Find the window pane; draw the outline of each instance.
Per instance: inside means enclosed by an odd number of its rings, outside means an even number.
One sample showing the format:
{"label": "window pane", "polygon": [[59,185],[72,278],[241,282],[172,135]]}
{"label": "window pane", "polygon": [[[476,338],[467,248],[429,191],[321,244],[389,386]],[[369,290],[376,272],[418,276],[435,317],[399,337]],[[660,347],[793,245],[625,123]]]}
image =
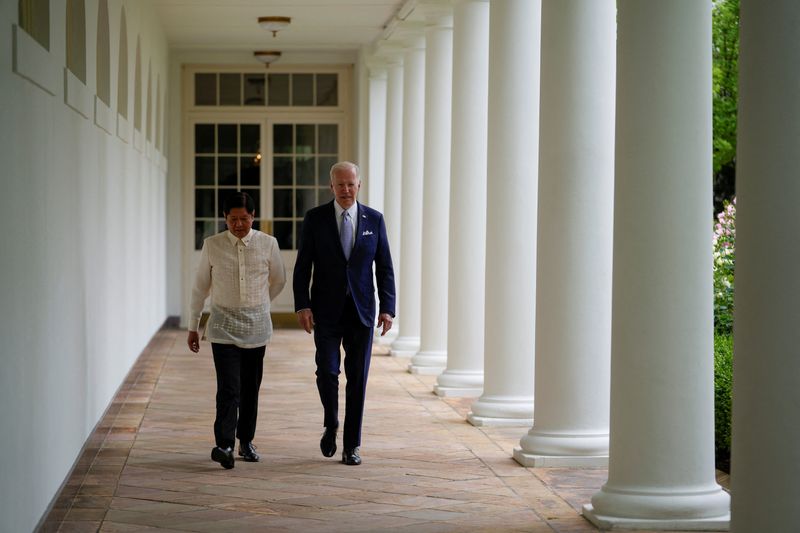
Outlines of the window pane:
{"label": "window pane", "polygon": [[295,126],[296,130],[295,153],[300,154],[310,154],[315,152],[315,126],[312,124],[299,124]]}
{"label": "window pane", "polygon": [[314,185],[316,176],[315,165],[315,158],[312,156],[298,156],[296,159],[296,185]]}
{"label": "window pane", "polygon": [[277,218],[289,218],[293,217],[292,204],[292,189],[280,189],[276,188],[273,192],[273,216]]}
{"label": "window pane", "polygon": [[292,125],[288,124],[276,124],[273,128],[273,149],[274,153],[290,154],[293,153],[292,146]]}
{"label": "window pane", "polygon": [[218,184],[221,186],[234,186],[238,185],[237,174],[237,157],[218,157]]}
{"label": "window pane", "polygon": [[289,106],[289,74],[268,74],[268,105],[273,106]]}
{"label": "window pane", "polygon": [[323,204],[329,202],[333,200],[333,193],[330,188],[330,186],[325,187],[317,189],[318,193],[318,204]]}
{"label": "window pane", "polygon": [[292,77],[292,106],[312,106],[314,102],[313,96],[314,82],[314,74],[294,74]]}
{"label": "window pane", "polygon": [[307,211],[317,205],[316,198],[316,189],[297,189],[296,196],[296,209],[297,217],[303,217]]}
{"label": "window pane", "polygon": [[237,188],[233,187],[234,188],[229,187],[225,188],[221,188],[217,190],[218,212],[220,217],[224,216],[223,215],[224,203],[229,196],[237,192]]}
{"label": "window pane", "polygon": [[294,222],[295,231],[294,236],[295,234],[295,246],[296,248],[299,244],[300,239],[301,240],[303,224],[302,220]]}
{"label": "window pane", "polygon": [[318,153],[323,154],[338,154],[338,125],[334,124],[321,124],[318,126],[319,130],[319,149]]}
{"label": "window pane", "polygon": [[226,105],[241,106],[241,74],[237,73],[233,74],[229,73],[220,73],[220,105]]}
{"label": "window pane", "polygon": [[195,105],[208,105],[213,106],[217,104],[216,89],[216,73],[195,73]]}
{"label": "window pane", "polygon": [[256,124],[241,124],[240,128],[241,154],[256,154],[260,152],[260,127]]}
{"label": "window pane", "polygon": [[236,124],[220,124],[218,127],[218,153],[238,153],[238,129]]}
{"label": "window pane", "polygon": [[338,106],[338,74],[316,74],[316,106]]}
{"label": "window pane", "polygon": [[195,189],[195,216],[199,218],[210,218],[214,217],[215,211],[215,207],[214,202],[215,198],[213,189]]}
{"label": "window pane", "polygon": [[273,236],[277,239],[280,250],[288,250],[293,249],[292,243],[293,239],[292,230],[292,222],[280,221],[275,221],[273,225]]}
{"label": "window pane", "polygon": [[281,157],[277,156],[273,158],[273,181],[275,185],[287,185],[291,186],[293,183],[292,163],[293,159],[292,157]]}
{"label": "window pane", "polygon": [[195,185],[215,185],[215,172],[214,174],[215,158],[212,156],[202,156],[198,157],[195,157]]}
{"label": "window pane", "polygon": [[215,153],[215,126],[212,124],[195,124],[195,153]]}
{"label": "window pane", "polygon": [[202,248],[203,240],[208,237],[213,235],[219,232],[217,222],[213,220],[199,220],[195,222],[195,249],[198,250]]}
{"label": "window pane", "polygon": [[252,105],[263,106],[265,102],[265,78],[264,74],[244,74],[244,105]]}
{"label": "window pane", "polygon": [[243,188],[241,190],[249,195],[253,199],[256,212],[256,216],[261,212],[260,205],[260,189],[256,188]]}
{"label": "window pane", "polygon": [[260,160],[253,156],[240,157],[240,170],[241,186],[260,186]]}
{"label": "window pane", "polygon": [[324,156],[317,158],[319,159],[318,178],[318,184],[321,186],[328,186],[330,183],[330,170],[333,165],[337,162],[337,158],[329,156]]}

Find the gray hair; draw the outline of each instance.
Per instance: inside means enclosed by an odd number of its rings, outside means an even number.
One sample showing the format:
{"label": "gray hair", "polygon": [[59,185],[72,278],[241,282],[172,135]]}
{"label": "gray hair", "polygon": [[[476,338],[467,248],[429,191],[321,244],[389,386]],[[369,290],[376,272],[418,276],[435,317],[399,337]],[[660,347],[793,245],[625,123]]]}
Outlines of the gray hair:
{"label": "gray hair", "polygon": [[354,163],[349,161],[340,161],[331,166],[330,173],[331,182],[332,181],[336,172],[342,170],[354,171],[356,177],[360,182],[360,170],[358,166]]}

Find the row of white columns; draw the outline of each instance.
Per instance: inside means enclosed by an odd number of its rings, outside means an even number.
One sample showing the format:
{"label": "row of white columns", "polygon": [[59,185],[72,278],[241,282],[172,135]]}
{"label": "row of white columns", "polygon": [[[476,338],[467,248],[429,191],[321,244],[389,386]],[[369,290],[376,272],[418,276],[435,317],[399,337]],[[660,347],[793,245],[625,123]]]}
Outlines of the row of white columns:
{"label": "row of white columns", "polygon": [[[402,57],[390,52],[386,99],[385,208],[398,269],[400,331],[391,355],[412,357],[409,371],[439,374],[434,392],[443,396],[478,396],[468,417],[473,424],[532,425],[513,456],[525,466],[576,466],[608,463],[609,479],[583,511],[598,526],[658,529],[718,529],[728,527],[729,497],[714,481],[710,213],[711,111],[710,2],[672,3],[627,0],[594,2],[575,0],[456,0],[451,24],[439,1],[427,15],[424,33],[405,35]],[[737,377],[737,403],[734,444],[734,489],[745,495],[734,500],[734,529],[790,530],[793,525],[773,505],[799,495],[790,482],[797,477],[800,431],[786,428],[779,416],[764,416],[769,401],[799,401],[790,377],[800,375],[791,319],[797,317],[781,289],[800,297],[796,276],[787,270],[771,301],[759,283],[764,257],[780,256],[784,270],[797,264],[798,248],[785,246],[800,229],[796,217],[775,219],[770,202],[789,202],[787,177],[799,168],[797,116],[797,69],[785,69],[773,58],[788,54],[800,61],[792,30],[798,26],[800,10],[788,0],[769,8],[743,2],[742,17],[751,12],[752,26],[742,34],[742,71],[753,83],[741,91],[751,106],[740,124],[753,124],[753,132],[741,135],[737,256],[737,367],[752,370]],[[760,453],[761,433],[739,429],[756,426],[771,437],[770,454]],[[760,77],[786,79],[780,90],[761,88]],[[761,229],[786,233],[786,240],[758,239]],[[780,331],[774,327],[774,301],[784,302]],[[770,475],[783,480],[778,489],[769,486]],[[766,361],[755,360],[767,347]],[[774,510],[767,519],[759,510]]]}

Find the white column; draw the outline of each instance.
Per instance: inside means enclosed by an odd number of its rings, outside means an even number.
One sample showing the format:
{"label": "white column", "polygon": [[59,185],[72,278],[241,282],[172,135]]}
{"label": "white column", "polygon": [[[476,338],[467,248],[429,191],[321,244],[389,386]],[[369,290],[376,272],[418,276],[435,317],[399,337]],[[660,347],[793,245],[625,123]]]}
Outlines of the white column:
{"label": "white column", "polygon": [[369,107],[368,120],[368,165],[369,175],[365,177],[368,187],[368,205],[380,212],[384,212],[385,164],[387,101],[387,68],[381,64],[375,64],[373,59],[373,64],[368,64],[368,103]]}
{"label": "white column", "polygon": [[618,32],[615,213],[613,265],[610,448],[608,481],[584,509],[584,515],[601,528],[619,527],[649,529],[727,528],[729,497],[714,481],[713,343],[711,213],[711,2],[662,2],[658,0],[618,0]]}
{"label": "white column", "polygon": [[[402,161],[403,91],[403,67],[402,54],[398,52],[387,54],[387,74],[386,111],[384,197],[384,216],[394,267],[396,289],[402,285],[400,231],[401,227]],[[391,345],[397,337],[402,321],[402,303],[398,295],[396,299],[396,316],[393,327],[386,335],[376,337],[379,344]]]}
{"label": "white column", "polygon": [[616,14],[615,0],[542,0],[542,70],[539,177],[539,213],[537,253],[535,400],[534,425],[514,452],[514,459],[526,466],[606,466],[608,451],[614,166],[614,126]]}
{"label": "white column", "polygon": [[452,135],[450,207],[447,351],[447,367],[438,377],[434,390],[438,396],[479,396],[483,389],[483,372],[485,284],[486,192],[486,152],[488,110],[489,0],[458,0],[454,8]]}
{"label": "white column", "polygon": [[490,7],[488,157],[486,267],[486,308],[485,327],[484,392],[473,405],[467,419],[475,425],[531,425],[533,414],[535,297],[537,214],[540,40],[541,30],[541,0],[491,0]]}
{"label": "white column", "polygon": [[401,224],[401,268],[402,282],[399,286],[399,298],[402,311],[398,336],[392,345],[391,352],[392,356],[413,356],[420,348],[421,263],[422,216],[423,198],[423,173],[425,94],[425,37],[410,37],[404,59],[402,167],[403,171],[401,203],[402,207]]}
{"label": "white column", "polygon": [[800,393],[797,382],[800,371],[800,316],[797,303],[800,298],[800,278],[796,269],[800,261],[800,219],[797,215],[797,200],[800,195],[798,172],[800,165],[800,69],[800,51],[796,32],[800,24],[800,5],[795,1],[755,2],[746,0],[741,3],[740,19],[739,102],[737,176],[734,362],[731,530],[736,533],[760,531],[798,531],[798,519],[793,510],[800,497],[800,426],[797,422]]}
{"label": "white column", "polygon": [[429,8],[426,25],[425,92],[425,143],[423,181],[423,210],[421,304],[421,327],[420,350],[412,359],[409,365],[409,372],[424,374],[439,374],[445,369],[447,358],[447,315],[449,204],[452,91],[452,52],[453,48],[452,9],[448,7]]}

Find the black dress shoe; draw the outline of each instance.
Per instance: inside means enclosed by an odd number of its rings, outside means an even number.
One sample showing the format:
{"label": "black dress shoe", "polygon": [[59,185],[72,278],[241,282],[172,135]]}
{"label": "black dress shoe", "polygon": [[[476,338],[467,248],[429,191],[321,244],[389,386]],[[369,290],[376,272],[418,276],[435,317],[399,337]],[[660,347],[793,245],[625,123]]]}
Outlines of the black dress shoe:
{"label": "black dress shoe", "polygon": [[349,450],[343,450],[342,462],[347,465],[361,465],[361,458],[359,454],[359,449],[360,448],[356,447]]}
{"label": "black dress shoe", "polygon": [[211,452],[211,459],[216,462],[220,463],[225,469],[230,469],[234,468],[235,462],[232,449],[230,447],[223,449],[219,447],[214,447]]}
{"label": "black dress shoe", "polygon": [[326,457],[332,457],[335,453],[337,449],[336,441],[337,431],[337,427],[331,428],[326,428],[321,438],[320,443],[320,447],[322,454]]}
{"label": "black dress shoe", "polygon": [[246,442],[240,441],[240,443],[238,451],[238,455],[243,458],[244,461],[249,462],[257,462],[260,460],[260,456],[255,451],[256,447],[252,443],[252,441]]}

